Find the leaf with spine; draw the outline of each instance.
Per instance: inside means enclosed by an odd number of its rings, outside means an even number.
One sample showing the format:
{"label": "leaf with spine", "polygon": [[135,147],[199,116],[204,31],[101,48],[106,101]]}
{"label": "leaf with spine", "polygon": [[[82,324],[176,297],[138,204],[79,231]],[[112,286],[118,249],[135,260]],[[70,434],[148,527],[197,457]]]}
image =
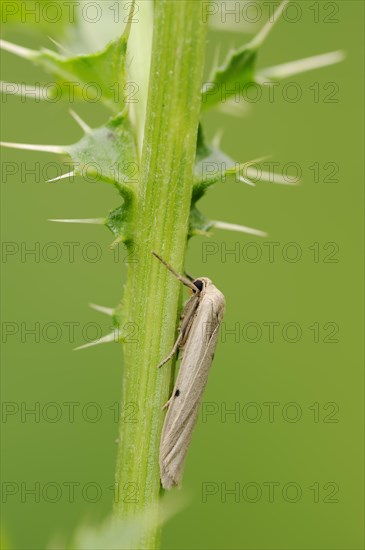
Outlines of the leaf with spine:
{"label": "leaf with spine", "polygon": [[277,80],[301,74],[312,70],[330,66],[339,63],[345,59],[345,53],[341,50],[335,51],[309,57],[266,68],[260,69],[256,76],[256,82],[260,84],[263,83],[268,84],[272,80]]}
{"label": "leaf with spine", "polygon": [[132,242],[131,223],[132,213],[132,209],[124,204],[112,210],[111,210],[106,218],[90,218],[82,219],[84,218],[72,219],[50,219],[47,221],[62,223],[88,224],[95,225],[103,225],[109,229],[113,234],[116,237],[111,246],[113,247],[122,241],[128,247]]}
{"label": "leaf with spine", "polygon": [[90,303],[89,305],[91,308],[112,318],[113,328],[120,329],[122,325],[125,321],[124,316],[124,310],[122,302],[116,308],[111,308]]}
{"label": "leaf with spine", "polygon": [[285,0],[279,6],[272,17],[259,32],[253,40],[239,48],[229,52],[224,63],[213,71],[209,80],[204,84],[202,92],[202,111],[219,106],[220,110],[233,110],[237,115],[239,103],[235,101],[237,93],[241,94],[244,87],[252,84],[256,85],[269,84],[271,79],[280,79],[341,62],[345,56],[343,51],[336,51],[318,55],[272,67],[266,68],[256,72],[256,65],[258,50],[263,43],[270,31],[281,15],[289,0]]}
{"label": "leaf with spine", "polygon": [[115,237],[115,239],[112,244],[113,247],[117,245],[118,243],[123,242],[127,247],[131,245],[133,240],[132,235],[131,229],[132,221],[132,210],[124,204],[110,211],[105,221],[105,226],[112,232]]}
{"label": "leaf with spine", "polygon": [[103,126],[86,132],[79,142],[64,148],[75,164],[75,175],[81,175],[86,172],[107,182],[115,184],[126,199],[132,196],[133,189],[137,182],[136,174],[138,170],[135,142],[130,123],[126,111],[111,119]]}
{"label": "leaf with spine", "polygon": [[76,531],[68,548],[74,550],[129,550],[133,548],[142,548],[141,543],[141,533],[143,533],[143,529],[154,526],[161,527],[187,506],[187,500],[179,495],[177,496],[165,496],[157,502],[148,506],[144,511],[133,516],[124,518],[121,520],[114,517],[109,517],[99,525],[81,525]]}
{"label": "leaf with spine", "polygon": [[100,98],[113,112],[119,112],[125,105],[127,88],[126,63],[127,44],[130,28],[129,24],[120,38],[110,42],[101,50],[95,53],[72,56],[63,55],[48,49],[33,50],[16,45],[3,40],[0,41],[0,47],[5,50],[27,59],[42,67],[49,73],[56,77],[56,81],[63,95],[71,100],[75,97],[81,99],[85,93],[100,93]]}
{"label": "leaf with spine", "polygon": [[192,237],[197,235],[204,236],[211,236],[209,231],[213,225],[211,221],[206,218],[198,209],[195,204],[191,206],[189,221],[189,225],[188,240]]}
{"label": "leaf with spine", "polygon": [[[43,7],[41,2],[36,3],[32,0],[13,0],[0,2],[0,17],[1,21],[12,27],[16,31],[21,26],[21,30],[28,35],[38,36],[46,36],[62,50],[70,52],[76,55],[94,52],[103,48],[106,44],[120,36],[123,25],[128,19],[128,12],[131,12],[131,0],[104,0],[95,6],[90,6],[91,2],[87,0],[80,0],[73,2],[57,1],[57,17],[51,17],[52,7],[48,12],[47,5]],[[134,11],[140,15],[141,8],[139,4]],[[93,9],[96,16],[92,13]]]}
{"label": "leaf with spine", "polygon": [[111,317],[112,324],[111,328],[111,332],[94,340],[90,341],[75,348],[74,351],[82,350],[102,344],[111,343],[136,343],[136,338],[134,335],[136,327],[134,323],[129,322],[125,317],[125,311],[121,302],[115,309],[93,304],[88,304],[92,309],[105,314]]}
{"label": "leaf with spine", "polygon": [[237,85],[241,91],[243,86],[255,81],[255,66],[258,49],[262,44],[272,28],[279,18],[289,0],[284,0],[279,6],[275,12],[271,21],[269,20],[259,32],[253,40],[239,48],[229,52],[224,63],[213,71],[209,81],[204,84],[202,92],[202,109],[205,110],[212,108],[221,102],[224,93],[224,98],[227,99],[236,94]]}
{"label": "leaf with spine", "polygon": [[[201,123],[198,129],[196,156],[194,172],[194,181],[189,219],[189,225],[188,238],[198,235],[206,236],[210,236],[210,230],[214,224],[204,216],[196,206],[197,201],[201,199],[209,187],[218,181],[222,181],[228,170],[232,170],[235,164],[233,160],[218,149],[207,144],[205,140]],[[210,166],[214,169],[214,173],[207,173]]]}
{"label": "leaf with spine", "polygon": [[205,140],[203,130],[201,125],[199,125],[197,142],[196,157],[194,171],[194,183],[192,197],[192,203],[195,204],[204,194],[208,187],[219,181],[223,180],[227,173],[232,174],[235,170],[239,171],[239,164],[234,162],[233,160],[219,149],[207,144]]}
{"label": "leaf with spine", "polygon": [[[205,140],[201,124],[198,131],[197,147],[194,174],[194,183],[192,197],[192,204],[195,204],[204,194],[209,187],[220,181],[225,181],[226,177],[234,174],[239,180],[254,186],[250,180],[248,174],[251,166],[256,165],[266,157],[261,158],[242,163],[236,162],[217,147],[213,145],[208,145]],[[245,170],[245,176],[241,175],[243,170]]]}
{"label": "leaf with spine", "polygon": [[290,185],[294,185],[298,182],[287,176],[272,172],[263,170],[259,167],[259,163],[268,158],[268,156],[242,163],[235,161],[225,153],[215,144],[210,145],[205,140],[201,124],[199,125],[194,173],[194,183],[192,197],[192,203],[195,204],[204,194],[209,187],[220,181],[225,181],[226,177],[232,175],[236,176],[236,180],[243,182],[253,187],[257,181],[265,181],[276,184]]}
{"label": "leaf with spine", "polygon": [[98,180],[115,185],[128,204],[132,200],[137,179],[136,174],[138,170],[135,142],[128,116],[126,111],[112,118],[103,126],[93,129],[89,128],[80,118],[73,115],[84,131],[84,136],[77,142],[71,145],[38,145],[18,143],[1,142],[2,146],[16,149],[35,150],[59,154],[66,154],[70,156],[74,164],[74,170],[70,173],[57,177],[50,181],[62,180],[69,176],[83,176],[87,174]]}
{"label": "leaf with spine", "polygon": [[114,185],[124,200],[123,204],[110,212],[106,218],[75,219],[57,219],[49,220],[67,223],[80,223],[103,224],[112,232],[115,237],[114,245],[122,241],[128,248],[132,242],[132,229],[133,207],[138,168],[135,142],[126,110],[119,115],[110,119],[106,124],[93,130],[73,112],[74,117],[84,131],[84,135],[79,141],[72,145],[59,146],[53,145],[36,145],[2,142],[1,145],[8,147],[27,150],[37,150],[59,154],[66,154],[70,156],[74,165],[73,171],[49,181],[63,180],[71,176],[85,176]]}
{"label": "leaf with spine", "polygon": [[[219,181],[223,181],[227,175],[239,175],[239,180],[254,185],[248,178],[241,175],[240,172],[244,169],[249,170],[249,166],[259,162],[261,159],[242,164],[235,162],[218,148],[207,144],[204,138],[203,130],[201,125],[199,125],[198,132],[193,190],[190,210],[188,238],[198,235],[210,236],[210,229],[215,228],[242,232],[259,236],[266,236],[265,232],[244,226],[217,221],[208,220],[200,211],[196,205],[197,201],[202,197],[210,186]],[[208,173],[209,166],[213,166],[214,172]]]}
{"label": "leaf with spine", "polygon": [[195,165],[194,172],[194,181],[189,221],[189,226],[188,239],[195,235],[200,235],[211,236],[210,230],[213,228],[241,232],[262,237],[267,236],[266,232],[249,227],[225,222],[208,220],[200,211],[196,205],[197,201],[201,199],[207,190],[214,184],[220,181],[224,181],[227,176],[235,175],[237,180],[245,183],[251,186],[255,186],[255,181],[265,181],[276,184],[295,186],[298,182],[280,174],[269,171],[261,170],[259,163],[268,157],[264,157],[243,163],[236,162],[226,154],[220,150],[219,145],[215,143],[211,145],[205,141],[202,125],[200,124],[198,130]]}
{"label": "leaf with spine", "polygon": [[260,237],[267,237],[268,235],[265,231],[237,224],[227,223],[227,222],[207,220],[201,212],[194,206],[190,210],[189,226],[188,239],[196,235],[211,237],[210,229],[216,228],[217,229],[232,231],[253,235]]}
{"label": "leaf with spine", "polygon": [[[97,3],[97,16],[93,20],[89,17],[85,16],[88,12],[90,0],[79,0],[75,5],[75,24],[69,25],[66,30],[64,43],[68,50],[74,52],[75,54],[95,52],[104,48],[107,43],[118,38],[122,32],[124,24],[128,19],[128,13],[133,14],[133,10],[131,4],[131,0],[105,0]],[[93,9],[91,6],[90,13]]]}

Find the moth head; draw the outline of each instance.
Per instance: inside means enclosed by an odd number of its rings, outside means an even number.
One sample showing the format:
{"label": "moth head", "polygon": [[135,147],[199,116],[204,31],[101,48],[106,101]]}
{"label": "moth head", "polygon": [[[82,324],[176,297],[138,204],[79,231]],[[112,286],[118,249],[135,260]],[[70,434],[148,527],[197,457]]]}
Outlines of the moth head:
{"label": "moth head", "polygon": [[211,283],[210,279],[209,279],[205,277],[201,277],[192,281],[192,284],[195,286],[197,290],[195,292],[193,289],[193,293],[195,293],[200,294],[206,287],[208,285]]}
{"label": "moth head", "polygon": [[204,283],[202,279],[196,279],[192,281],[194,286],[196,287],[198,292],[200,292],[202,291],[204,287]]}

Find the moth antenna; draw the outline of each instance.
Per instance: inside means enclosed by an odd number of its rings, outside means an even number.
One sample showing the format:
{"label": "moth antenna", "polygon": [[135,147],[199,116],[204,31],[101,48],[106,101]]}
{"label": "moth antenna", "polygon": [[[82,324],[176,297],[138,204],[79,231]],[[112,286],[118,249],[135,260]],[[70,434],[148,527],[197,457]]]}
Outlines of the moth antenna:
{"label": "moth antenna", "polygon": [[190,275],[190,274],[185,271],[184,273],[187,279],[188,279],[192,282],[196,279]]}
{"label": "moth antenna", "polygon": [[199,290],[190,280],[176,272],[168,263],[159,256],[156,252],[152,251],[152,253],[172,274],[186,286],[190,288],[195,292],[199,292]]}

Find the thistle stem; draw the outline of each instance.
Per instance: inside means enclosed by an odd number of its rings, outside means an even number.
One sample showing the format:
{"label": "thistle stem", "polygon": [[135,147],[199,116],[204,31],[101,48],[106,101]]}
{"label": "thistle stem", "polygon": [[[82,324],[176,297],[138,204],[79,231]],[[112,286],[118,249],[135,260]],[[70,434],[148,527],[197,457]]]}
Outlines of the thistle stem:
{"label": "thistle stem", "polygon": [[[116,515],[120,518],[135,516],[155,506],[160,494],[159,443],[164,415],[161,409],[168,398],[171,384],[171,362],[161,369],[156,367],[172,348],[175,339],[179,302],[180,284],[152,254],[154,250],[178,271],[182,272],[187,239],[197,135],[201,101],[201,91],[205,44],[205,25],[202,19],[201,0],[156,0],[155,5],[152,56],[140,180],[135,204],[134,249],[129,266],[124,305],[128,321],[133,321],[138,329],[138,343],[125,343],[125,360],[122,405],[132,404],[137,412],[135,423],[121,422],[116,477],[119,494],[116,505]],[[157,548],[159,536],[158,521],[156,517],[156,527],[142,530],[138,548]]]}

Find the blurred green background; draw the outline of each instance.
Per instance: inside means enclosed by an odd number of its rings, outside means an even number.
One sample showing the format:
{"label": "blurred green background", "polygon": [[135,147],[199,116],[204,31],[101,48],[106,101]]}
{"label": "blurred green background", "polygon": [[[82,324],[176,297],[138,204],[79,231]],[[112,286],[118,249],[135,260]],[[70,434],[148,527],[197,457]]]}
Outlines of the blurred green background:
{"label": "blurred green background", "polygon": [[[294,2],[303,12],[296,23],[280,20],[260,52],[259,65],[263,67],[343,48],[347,57],[343,63],[290,78],[302,92],[301,100],[292,104],[283,97],[284,80],[271,103],[267,92],[256,103],[249,105],[244,119],[213,113],[204,118],[208,137],[223,127],[222,149],[240,163],[270,153],[279,173],[288,162],[300,167],[302,184],[295,187],[258,183],[255,188],[228,179],[210,191],[200,206],[207,217],[264,229],[270,234],[267,239],[218,231],[210,238],[195,237],[189,245],[186,261],[187,272],[209,276],[227,297],[227,312],[200,418],[188,457],[182,492],[188,499],[188,507],[168,523],[163,534],[163,549],[363,549],[363,385],[362,352],[363,329],[362,250],[363,172],[363,1]],[[99,346],[75,353],[72,348],[110,328],[108,318],[87,308],[89,301],[113,307],[118,303],[126,276],[123,249],[116,258],[108,247],[113,237],[103,227],[51,224],[47,218],[101,217],[120,203],[112,187],[80,180],[45,183],[57,174],[56,165],[63,161],[52,155],[2,149],[2,198],[3,278],[2,301],[3,356],[2,381],[2,489],[3,535],[12,549],[58,548],[82,521],[99,522],[111,511],[117,436],[116,407],[120,397],[123,365],[122,350],[118,345]],[[2,97],[2,140],[29,143],[69,144],[80,139],[81,132],[68,113],[69,103],[24,102],[18,97]],[[3,52],[3,81],[35,83],[51,82],[49,75],[14,56]],[[51,27],[3,25],[3,38],[28,47],[50,46]],[[208,37],[207,77],[217,43],[221,42],[221,58],[229,46],[249,39],[240,27],[230,34],[228,25],[210,29]],[[101,105],[71,105],[92,125],[102,124],[108,114]],[[70,261],[70,243],[75,243],[74,261]],[[26,332],[34,327],[41,333],[40,338]],[[36,255],[23,256],[26,249],[37,249]],[[275,323],[274,337],[270,337],[268,323]],[[334,88],[335,103],[326,99]],[[288,343],[299,329],[298,341]],[[298,250],[298,262],[289,261]],[[224,252],[235,249],[239,257]]]}

